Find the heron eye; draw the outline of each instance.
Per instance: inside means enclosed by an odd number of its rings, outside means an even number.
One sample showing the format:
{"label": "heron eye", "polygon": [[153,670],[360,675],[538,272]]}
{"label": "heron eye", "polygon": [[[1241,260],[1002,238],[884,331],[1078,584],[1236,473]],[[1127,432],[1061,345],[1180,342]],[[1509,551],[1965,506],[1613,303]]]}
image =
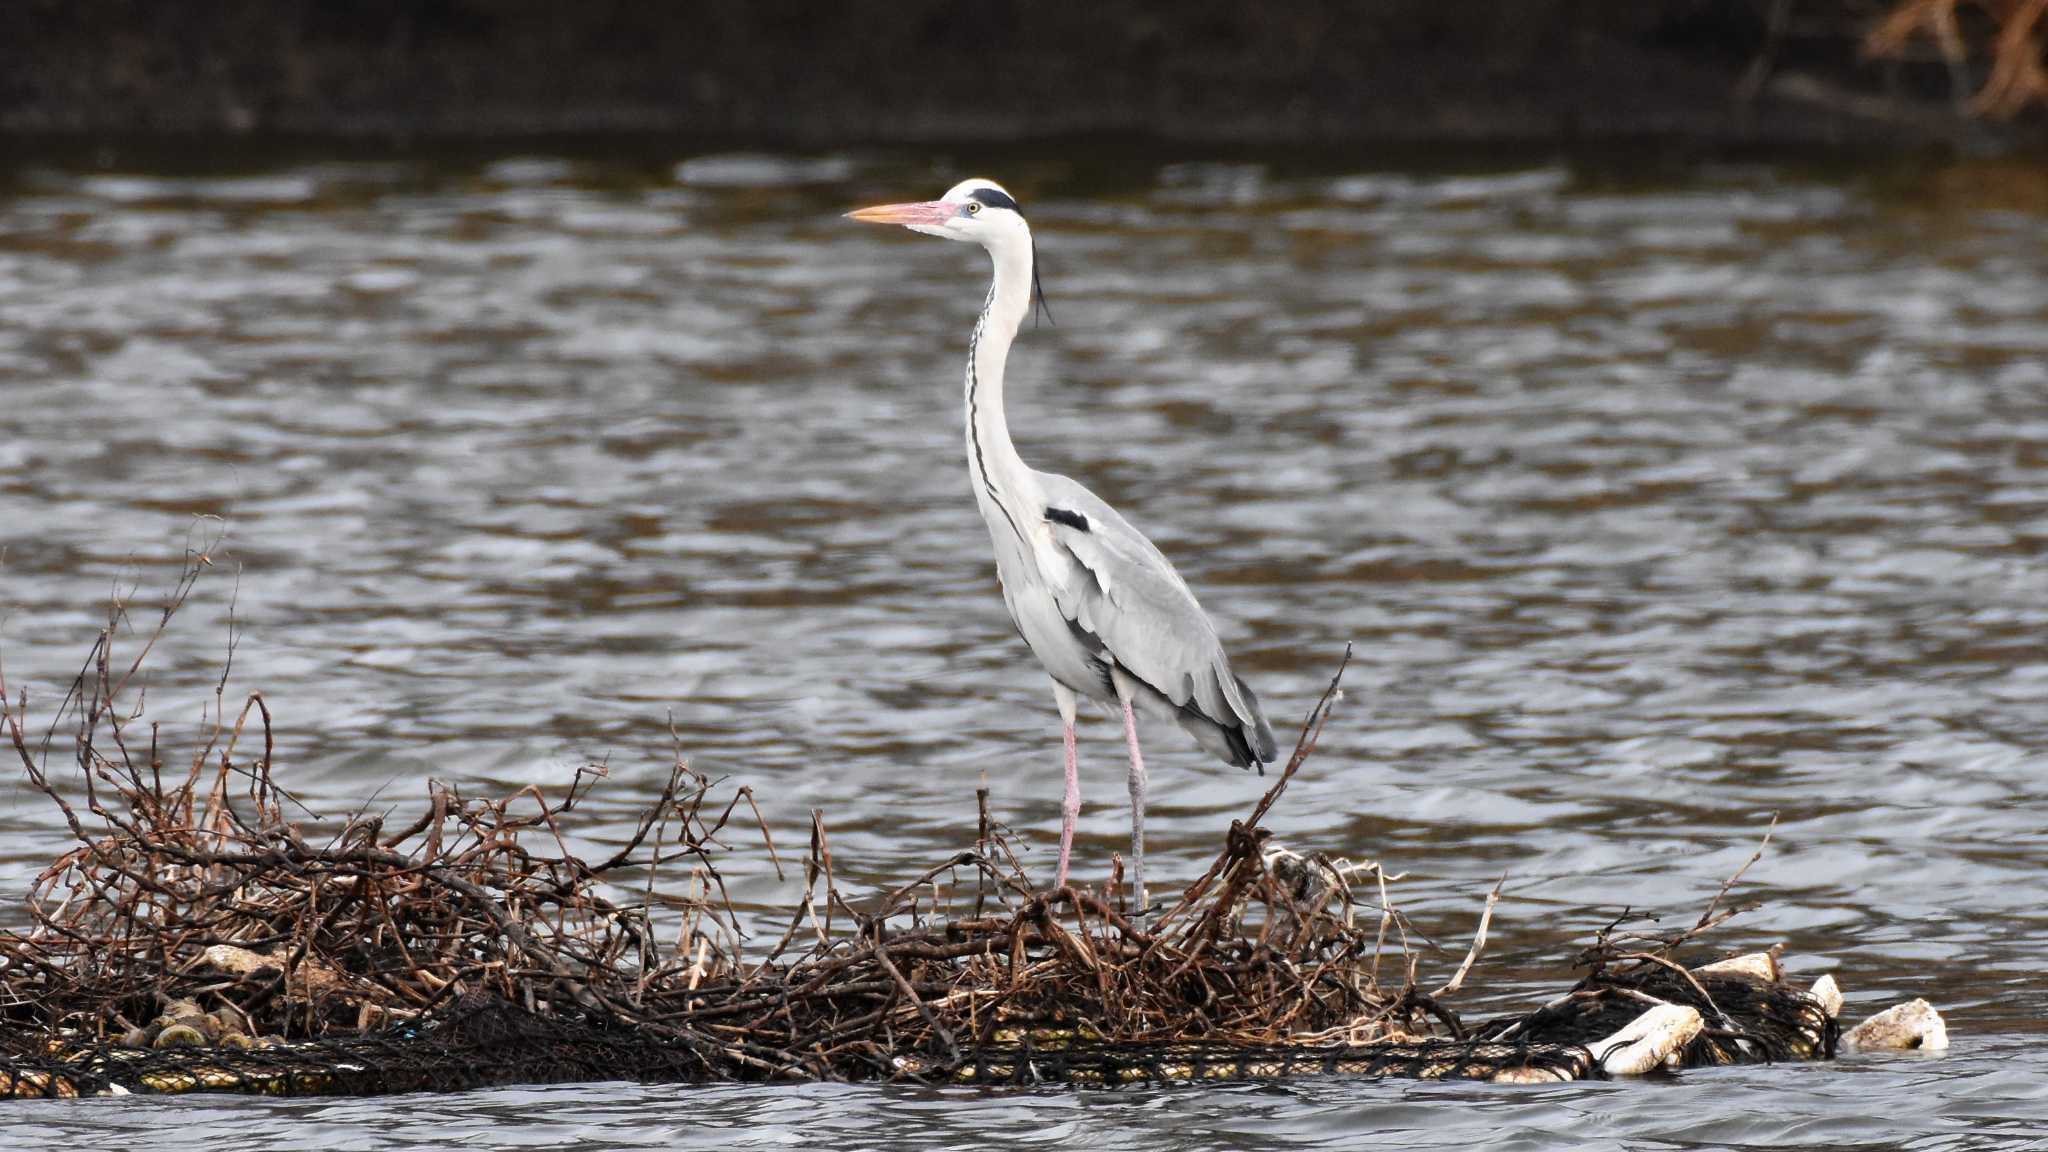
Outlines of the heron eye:
{"label": "heron eye", "polygon": [[967,205],[966,210],[969,215],[977,215],[981,209],[980,202],[971,202]]}

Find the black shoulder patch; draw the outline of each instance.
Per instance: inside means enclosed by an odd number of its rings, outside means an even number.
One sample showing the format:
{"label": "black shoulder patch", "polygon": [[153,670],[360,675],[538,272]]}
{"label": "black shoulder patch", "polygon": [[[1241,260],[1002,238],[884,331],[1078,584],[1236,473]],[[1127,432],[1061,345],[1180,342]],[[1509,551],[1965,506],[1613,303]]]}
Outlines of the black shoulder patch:
{"label": "black shoulder patch", "polygon": [[1019,210],[1017,202],[1003,191],[992,188],[980,188],[968,194],[970,198],[990,207],[1007,209],[1015,211]]}
{"label": "black shoulder patch", "polygon": [[[1092,654],[1098,655],[1106,650],[1106,646],[1102,640],[1077,622],[1072,620],[1066,620],[1067,627],[1075,639]],[[1106,668],[1101,670],[1105,675],[1106,682]]]}
{"label": "black shoulder patch", "polygon": [[1045,510],[1045,519],[1085,533],[1091,531],[1090,523],[1084,515],[1075,511],[1048,506]]}

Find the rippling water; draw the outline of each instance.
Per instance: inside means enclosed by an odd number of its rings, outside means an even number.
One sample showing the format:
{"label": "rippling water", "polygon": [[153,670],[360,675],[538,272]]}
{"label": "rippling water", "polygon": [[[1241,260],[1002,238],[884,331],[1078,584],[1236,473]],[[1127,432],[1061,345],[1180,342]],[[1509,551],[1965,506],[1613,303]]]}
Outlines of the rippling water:
{"label": "rippling water", "polygon": [[[1855,1015],[1921,993],[1949,1012],[1955,1054],[1542,1089],[1332,1083],[1097,1094],[575,1087],[388,1102],[136,1101],[14,1106],[0,1129],[47,1142],[261,1148],[512,1142],[575,1148],[833,1142],[946,1147],[989,1137],[1017,1145],[1752,1146],[1804,1141],[1957,1148],[2048,1138],[2048,910],[2048,173],[2021,165],[1817,174],[1753,165],[1626,180],[1599,166],[1433,172],[1022,158],[990,164],[1034,220],[1057,326],[1026,330],[1012,365],[1012,424],[1030,461],[1086,480],[1176,557],[1276,718],[1299,718],[1349,640],[1358,646],[1345,708],[1271,824],[1289,842],[1385,860],[1425,929],[1462,941],[1493,878],[1510,875],[1474,1010],[1526,1000],[1565,979],[1560,957],[1624,905],[1690,917],[1780,816],[1729,946],[1788,942],[1795,973],[1836,972]],[[279,717],[281,773],[316,808],[411,802],[423,778],[561,787],[576,762],[608,758],[615,778],[588,834],[610,838],[665,771],[671,715],[696,766],[757,786],[777,832],[796,840],[812,806],[829,813],[842,870],[878,883],[963,842],[980,778],[1049,869],[1059,789],[1057,721],[1045,683],[1005,620],[960,456],[959,366],[986,270],[972,249],[841,222],[848,206],[935,195],[966,171],[894,157],[707,156],[655,167],[527,157],[474,165],[335,163],[187,176],[18,167],[0,203],[0,643],[10,682],[53,704],[118,580],[161,586],[198,513],[229,518],[224,571],[202,585],[151,684],[152,714],[186,724],[207,698],[236,602],[235,688],[261,688]],[[1189,874],[1259,786],[1163,730],[1153,740],[1155,873]],[[1082,876],[1098,877],[1126,834],[1117,727],[1098,716],[1083,728]],[[15,788],[0,805],[0,888],[19,890],[61,842],[53,815]],[[790,896],[751,847],[732,877],[754,907]]]}

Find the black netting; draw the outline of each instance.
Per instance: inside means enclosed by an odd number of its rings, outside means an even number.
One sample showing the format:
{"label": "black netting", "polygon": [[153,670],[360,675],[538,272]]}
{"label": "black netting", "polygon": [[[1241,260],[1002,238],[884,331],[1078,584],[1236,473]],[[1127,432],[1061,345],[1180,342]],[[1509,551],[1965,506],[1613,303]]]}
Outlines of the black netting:
{"label": "black netting", "polygon": [[360,1038],[318,1040],[266,1048],[137,1049],[90,1042],[33,1043],[25,1033],[8,1037],[0,1061],[0,1093],[21,1096],[90,1095],[118,1088],[134,1093],[233,1092],[274,1095],[357,1095],[459,1090],[506,1084],[630,1080],[660,1082],[827,1077],[961,1083],[1114,1085],[1147,1082],[1259,1080],[1311,1076],[1487,1080],[1502,1078],[1575,1079],[1601,1075],[1594,1046],[1642,1014],[1648,997],[1698,1008],[1709,1025],[1680,1055],[1684,1066],[1827,1058],[1834,1054],[1838,1028],[1815,1001],[1787,985],[1734,975],[1687,975],[1658,965],[1596,975],[1535,1011],[1482,1025],[1471,1038],[1361,1044],[1118,1043],[1045,1034],[972,1047],[956,1057],[923,1049],[895,1054],[856,1048],[802,1068],[750,1059],[744,1047],[706,1049],[701,1040],[575,1017],[536,1014],[496,999],[468,996],[432,1019]]}
{"label": "black netting", "polygon": [[1658,964],[1647,964],[1627,970],[1600,972],[1580,982],[1570,993],[1526,1015],[1494,1021],[1477,1030],[1481,1039],[1534,1043],[1591,1045],[1621,1029],[1648,1008],[1644,996],[1697,1009],[1706,1024],[1700,1035],[1682,1049],[1679,1062],[1682,1067],[1833,1058],[1840,1028],[1817,1001],[1788,986],[1734,973],[1684,972]]}
{"label": "black netting", "polygon": [[956,1067],[912,1061],[906,1071],[925,1079],[987,1084],[1067,1084],[1109,1086],[1138,1083],[1265,1080],[1319,1076],[1469,1080],[1493,1080],[1506,1071],[1542,1071],[1554,1079],[1579,1079],[1595,1073],[1591,1055],[1582,1047],[1552,1044],[1509,1044],[1440,1040],[1419,1042],[1343,1045],[1097,1044],[1046,1047],[1019,1044],[975,1052]]}
{"label": "black netting", "polygon": [[514,1083],[566,1083],[626,1079],[654,1082],[706,1080],[720,1064],[686,1045],[645,1031],[605,1028],[577,1019],[537,1015],[500,1001],[474,997],[459,1002],[437,1019],[358,1038],[327,1039],[260,1048],[139,1049],[94,1042],[57,1043],[38,1050],[17,1050],[0,1060],[0,1089],[17,1096],[85,1095],[105,1092],[113,1085],[132,1093],[234,1092],[265,1095],[374,1095],[423,1091],[452,1091]]}

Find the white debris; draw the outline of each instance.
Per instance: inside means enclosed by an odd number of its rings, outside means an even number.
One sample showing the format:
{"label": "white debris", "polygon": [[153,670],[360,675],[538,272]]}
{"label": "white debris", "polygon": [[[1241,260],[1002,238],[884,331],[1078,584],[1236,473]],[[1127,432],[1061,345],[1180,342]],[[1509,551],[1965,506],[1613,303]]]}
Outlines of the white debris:
{"label": "white debris", "polygon": [[1831,974],[1823,974],[1814,982],[1809,993],[1822,1007],[1828,1017],[1832,1019],[1839,1018],[1843,1004],[1843,995]]}
{"label": "white debris", "polygon": [[1698,1010],[1687,1006],[1664,1004],[1650,1009],[1612,1035],[1588,1046],[1604,1070],[1613,1075],[1639,1075],[1653,1070],[1698,1035],[1704,1023]]}
{"label": "white debris", "polygon": [[1694,973],[1733,974],[1748,975],[1760,980],[1774,982],[1780,979],[1780,970],[1774,953],[1766,951],[1749,953],[1721,960],[1693,969]]}
{"label": "white debris", "polygon": [[1948,1042],[1945,1021],[1937,1010],[1925,999],[1916,999],[1889,1008],[1867,1019],[1843,1037],[1843,1047],[1853,1051],[1912,1050],[1933,1051],[1947,1050]]}

